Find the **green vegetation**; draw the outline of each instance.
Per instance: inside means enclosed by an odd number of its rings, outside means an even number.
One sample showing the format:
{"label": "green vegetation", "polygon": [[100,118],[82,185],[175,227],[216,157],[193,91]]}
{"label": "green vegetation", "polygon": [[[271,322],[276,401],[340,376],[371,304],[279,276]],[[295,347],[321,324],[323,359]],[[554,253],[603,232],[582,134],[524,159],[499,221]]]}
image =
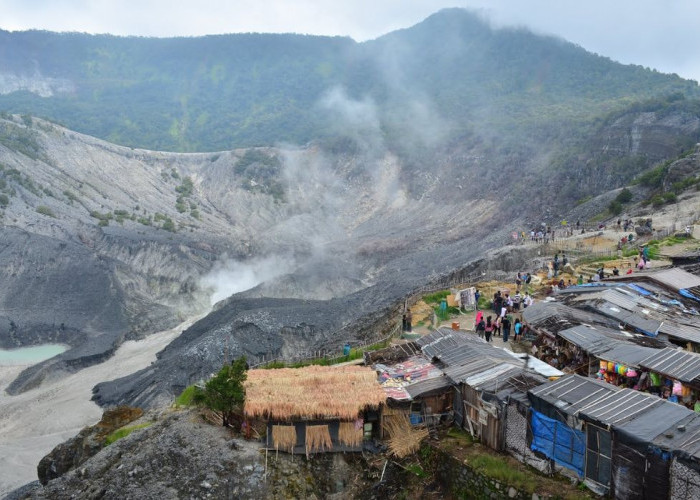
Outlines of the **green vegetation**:
{"label": "green vegetation", "polygon": [[[666,95],[672,98],[655,103],[660,110],[698,95],[697,86],[674,75],[667,75],[638,66],[620,64],[571,44],[518,29],[492,29],[472,13],[460,10],[439,12],[416,26],[377,39],[370,44],[359,44],[346,37],[322,37],[286,34],[243,34],[177,39],[159,39],[45,32],[9,33],[6,38],[6,70],[20,72],[26,61],[35,60],[38,67],[52,67],[67,80],[84,82],[71,93],[42,97],[26,91],[0,95],[0,107],[4,110],[47,117],[70,128],[120,144],[168,151],[215,151],[280,143],[306,144],[319,138],[342,153],[357,145],[343,133],[335,112],[316,105],[331,88],[346,88],[349,99],[375,101],[381,129],[391,147],[406,150],[407,123],[415,121],[415,112],[403,97],[395,93],[381,71],[388,59],[402,69],[402,82],[409,85],[407,95],[429,95],[436,114],[453,123],[454,135],[461,138],[479,123],[491,131],[504,127],[514,133],[508,148],[531,131],[538,141],[562,142],[562,131],[579,130],[591,118],[642,99]],[[547,60],[547,71],[532,71],[542,67],[542,60]],[[632,109],[645,110],[652,104],[646,103]],[[163,172],[172,179],[174,172]]]}
{"label": "green vegetation", "polygon": [[430,294],[426,295],[422,297],[423,301],[427,304],[438,304],[450,294],[450,290],[443,290],[445,291],[440,291]]}
{"label": "green vegetation", "polygon": [[630,202],[633,198],[632,192],[627,188],[623,188],[618,194],[614,200],[610,202],[608,208],[609,212],[613,215],[617,215],[621,213],[623,209],[623,205]]}
{"label": "green vegetation", "polygon": [[[4,171],[6,180],[11,182],[22,187],[33,194],[39,197],[43,197],[43,192],[37,187],[29,176],[21,173],[19,170],[12,168]],[[10,194],[14,195],[14,190],[12,190]]]}
{"label": "green vegetation", "polygon": [[436,306],[433,308],[437,317],[441,321],[445,321],[449,320],[452,316],[460,314],[460,309],[454,306],[449,306],[444,310],[440,309],[440,306]]}
{"label": "green vegetation", "polygon": [[175,399],[174,404],[177,406],[191,406],[196,405],[195,399],[198,388],[196,385],[190,385],[184,389],[180,395]]}
{"label": "green vegetation", "polygon": [[245,389],[243,385],[247,377],[246,358],[241,357],[229,364],[224,365],[220,371],[206,383],[204,389],[195,388],[193,397],[194,401],[220,413],[222,417],[222,425],[227,427],[235,424],[241,418],[245,396]]}
{"label": "green vegetation", "polygon": [[109,221],[115,218],[111,212],[101,213],[97,211],[91,211],[90,214],[91,217],[98,219],[98,226],[104,227],[109,225]]}
{"label": "green vegetation", "polygon": [[43,149],[39,144],[36,138],[36,133],[27,127],[22,127],[10,122],[4,121],[0,123],[0,144],[11,150],[22,154],[34,160],[44,159]]}
{"label": "green vegetation", "polygon": [[113,432],[106,437],[105,442],[105,446],[109,446],[118,440],[123,438],[129,435],[136,430],[146,428],[153,424],[151,422],[145,422],[147,423],[135,424],[137,425],[123,427]]}
{"label": "green vegetation", "polygon": [[0,207],[4,208],[8,206],[9,204],[9,197],[5,194],[0,194]]}
{"label": "green vegetation", "polygon": [[56,217],[54,213],[50,208],[46,206],[41,205],[36,207],[36,212],[39,213],[39,214],[55,218]]}
{"label": "green vegetation", "polygon": [[79,201],[78,197],[75,194],[68,190],[64,190],[63,193],[63,194],[68,200],[71,205],[74,201]]}
{"label": "green vegetation", "polygon": [[468,459],[468,465],[492,478],[514,487],[531,493],[535,491],[537,486],[536,478],[531,474],[526,473],[514,467],[503,458],[493,455],[481,454]]}
{"label": "green vegetation", "polygon": [[289,363],[281,361],[274,361],[266,364],[260,367],[262,369],[299,368],[313,365],[326,366],[330,366],[336,364],[363,358],[365,352],[373,351],[385,348],[390,344],[390,339],[360,348],[351,348],[349,355],[341,355],[333,357],[324,357]]}

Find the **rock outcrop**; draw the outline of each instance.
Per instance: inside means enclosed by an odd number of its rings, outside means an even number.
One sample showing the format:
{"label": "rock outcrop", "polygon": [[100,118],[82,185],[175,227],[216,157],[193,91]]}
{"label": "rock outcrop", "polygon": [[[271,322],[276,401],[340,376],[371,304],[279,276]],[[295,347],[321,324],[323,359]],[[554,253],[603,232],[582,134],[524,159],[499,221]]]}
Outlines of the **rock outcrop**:
{"label": "rock outcrop", "polygon": [[87,427],[82,430],[73,438],[59,445],[41,460],[37,468],[39,480],[42,485],[46,485],[50,481],[59,477],[81,465],[98,452],[105,446],[105,441],[108,435],[120,428],[139,418],[143,415],[143,410],[139,408],[127,407],[122,406],[110,409],[104,412],[102,419],[96,425]]}

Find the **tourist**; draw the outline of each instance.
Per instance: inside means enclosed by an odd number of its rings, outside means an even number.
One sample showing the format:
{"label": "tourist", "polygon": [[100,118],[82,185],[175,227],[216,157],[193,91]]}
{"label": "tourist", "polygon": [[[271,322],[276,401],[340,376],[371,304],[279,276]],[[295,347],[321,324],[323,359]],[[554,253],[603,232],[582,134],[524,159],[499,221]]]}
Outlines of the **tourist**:
{"label": "tourist", "polygon": [[519,319],[515,319],[514,330],[514,341],[519,341],[521,336],[522,328],[522,324]]}
{"label": "tourist", "polygon": [[493,332],[494,326],[492,322],[492,316],[488,316],[486,320],[485,329],[485,339],[487,342],[491,342],[491,337]]}
{"label": "tourist", "polygon": [[474,296],[475,298],[475,310],[479,310],[479,299],[481,295],[478,289],[476,289],[475,292]]}
{"label": "tourist", "polygon": [[502,327],[502,331],[503,343],[508,342],[508,337],[509,339],[511,325],[512,317],[511,315],[507,315],[503,318],[501,326]]}
{"label": "tourist", "polygon": [[485,325],[483,314],[481,311],[478,311],[476,315],[475,322],[475,329],[479,337],[483,338],[484,335]]}
{"label": "tourist", "polygon": [[619,270],[616,265],[615,267],[614,265],[612,272],[613,276],[619,276],[620,274]]}

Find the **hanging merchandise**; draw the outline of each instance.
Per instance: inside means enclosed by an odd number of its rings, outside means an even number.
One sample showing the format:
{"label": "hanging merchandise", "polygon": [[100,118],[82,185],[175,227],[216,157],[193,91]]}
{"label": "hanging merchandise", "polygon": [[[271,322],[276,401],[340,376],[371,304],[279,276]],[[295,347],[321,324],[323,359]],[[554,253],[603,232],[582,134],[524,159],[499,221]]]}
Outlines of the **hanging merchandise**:
{"label": "hanging merchandise", "polygon": [[659,374],[652,372],[649,374],[651,382],[651,386],[657,387],[661,385],[661,378]]}
{"label": "hanging merchandise", "polygon": [[612,362],[607,362],[607,370],[608,372],[612,372],[615,371],[615,364]]}
{"label": "hanging merchandise", "polygon": [[635,369],[632,368],[627,371],[627,377],[630,378],[637,377],[638,375],[638,374]]}
{"label": "hanging merchandise", "polygon": [[605,371],[607,368],[607,362],[602,360],[600,362],[600,368]]}
{"label": "hanging merchandise", "polygon": [[672,394],[675,395],[682,395],[682,384],[678,381],[673,380],[673,385]]}

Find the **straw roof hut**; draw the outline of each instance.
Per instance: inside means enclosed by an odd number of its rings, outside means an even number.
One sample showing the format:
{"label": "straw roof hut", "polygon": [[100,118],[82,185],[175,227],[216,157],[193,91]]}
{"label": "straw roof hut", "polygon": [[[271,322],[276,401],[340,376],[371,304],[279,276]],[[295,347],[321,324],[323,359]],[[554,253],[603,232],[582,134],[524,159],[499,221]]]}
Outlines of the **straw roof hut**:
{"label": "straw roof hut", "polygon": [[365,408],[376,408],[385,401],[386,396],[377,381],[376,374],[371,368],[359,366],[329,367],[315,366],[300,368],[289,368],[269,370],[249,370],[245,384],[246,394],[244,413],[246,417],[268,420],[285,421],[295,420],[326,419],[356,420]]}
{"label": "straw roof hut", "polygon": [[309,453],[327,451],[358,451],[362,449],[363,436],[374,428],[367,421],[368,411],[378,409],[387,398],[377,381],[376,374],[371,368],[359,366],[327,367],[310,366],[296,369],[289,368],[270,370],[250,370],[245,384],[246,394],[244,412],[245,418],[266,421],[268,426],[267,443],[269,447],[293,453]]}

